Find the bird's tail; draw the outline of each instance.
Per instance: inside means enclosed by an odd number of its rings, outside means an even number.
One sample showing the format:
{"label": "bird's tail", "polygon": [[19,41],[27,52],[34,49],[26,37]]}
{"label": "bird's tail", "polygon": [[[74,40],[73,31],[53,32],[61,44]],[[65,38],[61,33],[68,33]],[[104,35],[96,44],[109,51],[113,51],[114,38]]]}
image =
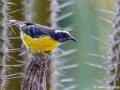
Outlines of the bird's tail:
{"label": "bird's tail", "polygon": [[[26,32],[26,28],[25,25],[26,27],[25,22],[12,19],[8,21],[9,25],[14,25],[18,27],[20,31]],[[21,30],[21,28],[22,28],[22,29]]]}
{"label": "bird's tail", "polygon": [[11,25],[19,26],[18,27],[22,24],[24,23],[21,21],[19,21],[12,19],[7,22]]}

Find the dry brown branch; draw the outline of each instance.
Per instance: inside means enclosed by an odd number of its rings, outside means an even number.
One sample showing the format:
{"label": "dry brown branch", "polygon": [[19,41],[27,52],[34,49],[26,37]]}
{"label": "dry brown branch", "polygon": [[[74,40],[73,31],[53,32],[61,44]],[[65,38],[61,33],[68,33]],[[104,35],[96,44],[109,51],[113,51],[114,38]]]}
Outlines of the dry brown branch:
{"label": "dry brown branch", "polygon": [[43,58],[32,58],[32,60],[29,64],[26,69],[24,78],[23,83],[22,89],[25,90],[47,90],[46,87],[46,80],[47,66],[47,62],[49,61],[45,60],[42,60],[45,58],[41,57]]}

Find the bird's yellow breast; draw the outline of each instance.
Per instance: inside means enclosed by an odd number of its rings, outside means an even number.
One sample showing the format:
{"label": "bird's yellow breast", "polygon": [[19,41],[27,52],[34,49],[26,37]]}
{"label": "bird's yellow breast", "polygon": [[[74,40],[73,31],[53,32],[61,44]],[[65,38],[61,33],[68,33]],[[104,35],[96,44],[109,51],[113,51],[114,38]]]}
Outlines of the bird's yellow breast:
{"label": "bird's yellow breast", "polygon": [[27,48],[31,50],[36,50],[43,51],[47,51],[51,50],[55,48],[59,45],[59,42],[58,42],[54,40],[49,36],[39,37],[41,38],[36,39],[29,36],[25,34],[23,34],[21,35],[24,42]]}

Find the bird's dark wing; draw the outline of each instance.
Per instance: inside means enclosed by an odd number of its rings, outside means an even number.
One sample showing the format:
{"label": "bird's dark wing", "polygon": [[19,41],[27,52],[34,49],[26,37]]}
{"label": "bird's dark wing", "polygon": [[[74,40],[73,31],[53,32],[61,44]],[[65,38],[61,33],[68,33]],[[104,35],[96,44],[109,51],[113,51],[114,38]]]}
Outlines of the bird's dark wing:
{"label": "bird's dark wing", "polygon": [[26,25],[21,28],[24,33],[32,37],[33,38],[39,38],[44,36],[49,35],[50,31],[50,28],[38,25],[30,23],[25,23]]}

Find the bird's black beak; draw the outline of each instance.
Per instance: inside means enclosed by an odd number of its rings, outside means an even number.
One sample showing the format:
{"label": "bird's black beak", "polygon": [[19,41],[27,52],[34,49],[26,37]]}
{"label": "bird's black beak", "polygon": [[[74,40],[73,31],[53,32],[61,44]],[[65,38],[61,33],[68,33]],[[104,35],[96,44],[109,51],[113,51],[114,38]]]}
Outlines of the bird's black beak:
{"label": "bird's black beak", "polygon": [[79,41],[75,38],[76,37],[71,36],[70,35],[69,40],[71,40],[75,42]]}

